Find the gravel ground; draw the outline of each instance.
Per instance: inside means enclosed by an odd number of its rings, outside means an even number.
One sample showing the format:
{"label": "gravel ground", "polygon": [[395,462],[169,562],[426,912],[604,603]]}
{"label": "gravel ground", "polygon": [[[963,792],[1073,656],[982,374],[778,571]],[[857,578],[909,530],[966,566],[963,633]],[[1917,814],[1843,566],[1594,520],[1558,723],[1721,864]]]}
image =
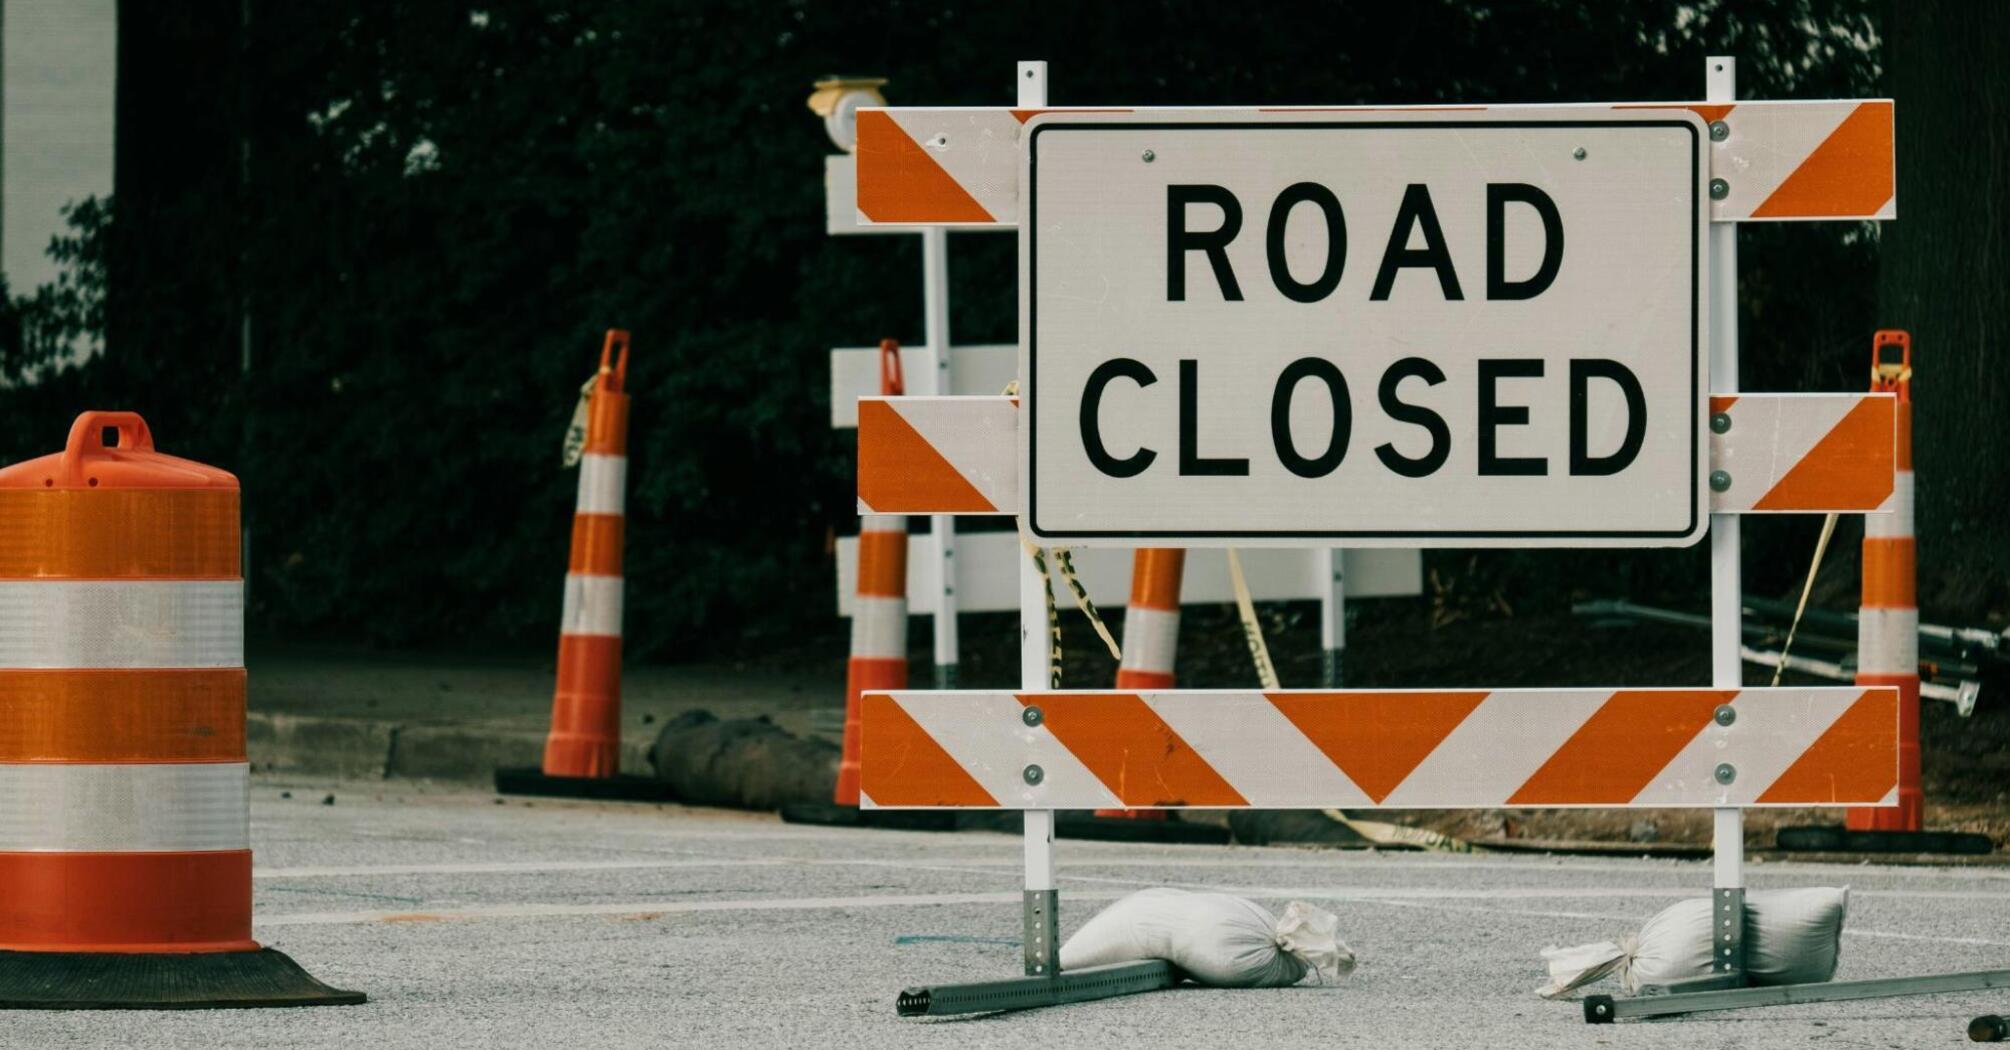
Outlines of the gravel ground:
{"label": "gravel ground", "polygon": [[[1335,910],[1362,967],[1341,985],[1261,991],[1178,990],[1060,1008],[958,1020],[898,1020],[891,1001],[903,985],[1014,976],[1019,969],[1018,840],[988,833],[937,835],[792,827],[765,816],[677,808],[532,802],[404,785],[283,783],[254,782],[257,935],[330,983],[371,993],[364,1007],[237,1012],[8,1014],[0,1023],[0,1045],[43,1048],[89,1046],[240,1047],[698,1046],[1051,1047],[1127,1045],[1212,1048],[1318,1044],[1386,1048],[1455,1046],[1650,1047],[1958,1046],[1970,1014],[2010,1008],[2010,996],[1974,995],[1814,1005],[1594,1028],[1581,1023],[1578,1005],[1537,1000],[1542,946],[1599,940],[1630,931],[1663,905],[1708,889],[1704,863],[1061,843],[1064,934],[1106,901],[1146,885],[1223,888],[1278,909],[1299,897]],[[2010,870],[1754,864],[1752,886],[1849,885],[1854,890],[1840,979],[2002,967],[2010,957]]]}

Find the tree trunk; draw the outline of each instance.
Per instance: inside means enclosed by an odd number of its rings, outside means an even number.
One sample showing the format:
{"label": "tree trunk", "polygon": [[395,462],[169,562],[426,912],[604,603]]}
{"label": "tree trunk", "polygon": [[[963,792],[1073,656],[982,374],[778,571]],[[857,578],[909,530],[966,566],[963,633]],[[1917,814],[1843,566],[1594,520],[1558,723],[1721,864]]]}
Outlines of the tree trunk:
{"label": "tree trunk", "polygon": [[2010,40],[2010,4],[1967,0],[1892,0],[1886,20],[1884,72],[1896,109],[1898,219],[1882,228],[1878,301],[1880,326],[1910,330],[1914,341],[1914,433],[1921,606],[1933,617],[1974,619],[1988,613],[2010,613],[2010,406],[2010,360],[2003,356],[2010,329],[2010,64],[2003,60],[2004,40]]}

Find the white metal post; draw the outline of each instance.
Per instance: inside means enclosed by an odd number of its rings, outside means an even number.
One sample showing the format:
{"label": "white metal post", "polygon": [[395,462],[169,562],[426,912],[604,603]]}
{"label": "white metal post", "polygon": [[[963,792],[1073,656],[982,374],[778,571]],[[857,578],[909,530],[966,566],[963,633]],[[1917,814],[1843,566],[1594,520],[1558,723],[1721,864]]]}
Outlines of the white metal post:
{"label": "white metal post", "polygon": [[[1736,689],[1742,685],[1742,629],[1741,554],[1739,518],[1731,514],[1713,514],[1710,526],[1711,576],[1712,687]],[[1732,394],[1739,390],[1737,228],[1734,222],[1713,223],[1709,231],[1710,389],[1715,394]],[[1715,900],[1720,904],[1714,969],[1725,974],[1743,971],[1742,927],[1744,876],[1744,822],[1741,808],[1715,810],[1713,834]],[[1727,56],[1706,57],[1706,101],[1721,103],[1735,102],[1735,60]],[[1737,913],[1729,928],[1722,913]],[[1711,193],[1718,196],[1713,175]],[[1713,127],[1712,140],[1720,137]]]}
{"label": "white metal post", "polygon": [[[1024,815],[1025,961],[1028,976],[1055,976],[1058,972],[1058,900],[1053,849],[1055,814],[1053,810],[1027,810]],[[1020,656],[1022,691],[1030,692],[1048,691],[1049,631],[1043,583],[1030,558],[1021,557],[1020,564]],[[1017,63],[1017,106],[1022,109],[1035,109],[1047,106],[1047,64],[1043,61],[1025,61]]]}
{"label": "white metal post", "polygon": [[[938,396],[955,393],[951,378],[950,330],[950,301],[947,230],[940,226],[927,226],[921,232],[924,279],[924,336]],[[933,625],[934,682],[937,690],[956,687],[959,645],[956,590],[955,543],[955,516],[940,514],[931,516],[932,548],[937,561],[938,590]]]}
{"label": "white metal post", "polygon": [[1322,685],[1329,688],[1338,688],[1344,683],[1345,614],[1344,552],[1341,548],[1322,548],[1316,561],[1321,574],[1321,590]]}

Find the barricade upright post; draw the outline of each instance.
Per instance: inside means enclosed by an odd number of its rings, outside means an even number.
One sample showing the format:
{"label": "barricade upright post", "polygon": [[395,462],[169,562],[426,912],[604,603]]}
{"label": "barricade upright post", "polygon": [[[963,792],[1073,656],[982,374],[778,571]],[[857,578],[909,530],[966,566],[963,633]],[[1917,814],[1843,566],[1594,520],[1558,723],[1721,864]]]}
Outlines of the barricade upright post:
{"label": "barricade upright post", "polygon": [[[1712,686],[1735,690],[1742,686],[1742,641],[1741,536],[1739,518],[1731,514],[1713,514],[1710,526],[1712,630]],[[1715,857],[1713,904],[1716,950],[1713,954],[1713,972],[1734,985],[1744,984],[1744,945],[1743,810],[1729,807],[1714,811],[1713,846]],[[1709,231],[1710,319],[1712,331],[1709,375],[1713,394],[1735,394],[1739,388],[1737,224],[1714,223]],[[1706,57],[1706,100],[1727,105],[1735,101],[1735,59],[1726,55]],[[1727,765],[1719,769],[1719,779],[1736,772]]]}
{"label": "barricade upright post", "polygon": [[[935,378],[935,389],[940,395],[953,393],[950,344],[950,305],[947,230],[939,225],[926,227],[921,231],[924,284],[924,338]],[[953,515],[939,514],[930,516],[932,537],[931,549],[937,563],[937,589],[933,627],[934,688],[951,689],[957,685],[959,638],[957,613],[955,520]]]}
{"label": "barricade upright post", "polygon": [[[1024,890],[1025,971],[1028,976],[1058,976],[1058,899],[1053,852],[1055,813],[1051,810],[1028,810],[1024,818],[1025,885]],[[1031,558],[1021,557],[1019,570],[1021,687],[1024,692],[1048,692],[1052,686],[1048,679],[1049,633],[1044,583]],[[1047,64],[1043,61],[1024,61],[1017,63],[1017,101],[1020,108],[1041,108],[1047,105]]]}
{"label": "barricade upright post", "polygon": [[1321,587],[1322,684],[1330,689],[1344,685],[1345,610],[1344,551],[1338,548],[1323,548],[1318,553]]}

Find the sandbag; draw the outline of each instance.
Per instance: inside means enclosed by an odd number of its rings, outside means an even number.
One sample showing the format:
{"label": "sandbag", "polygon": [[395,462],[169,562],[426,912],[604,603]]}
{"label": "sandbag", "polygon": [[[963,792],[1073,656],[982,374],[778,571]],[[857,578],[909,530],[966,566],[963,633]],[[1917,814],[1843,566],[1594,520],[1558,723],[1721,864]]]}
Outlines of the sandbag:
{"label": "sandbag", "polygon": [[[1705,898],[1681,901],[1654,915],[1635,936],[1569,948],[1549,947],[1541,953],[1552,980],[1536,993],[1553,999],[1617,973],[1627,994],[1637,994],[1641,988],[1710,975],[1713,949],[1713,901]],[[1831,980],[1839,963],[1840,938],[1847,911],[1848,888],[1815,887],[1798,889],[1749,891],[1746,896],[1744,939],[1747,977],[1755,985],[1817,983]]]}
{"label": "sandbag", "polygon": [[1165,959],[1200,984],[1227,988],[1283,987],[1297,983],[1311,972],[1322,981],[1336,980],[1355,969],[1355,955],[1335,936],[1339,920],[1331,913],[1299,901],[1289,904],[1281,921],[1257,903],[1231,895],[1156,888],[1129,894],[1094,916],[1061,947],[1059,962],[1063,970],[1150,959]]}

